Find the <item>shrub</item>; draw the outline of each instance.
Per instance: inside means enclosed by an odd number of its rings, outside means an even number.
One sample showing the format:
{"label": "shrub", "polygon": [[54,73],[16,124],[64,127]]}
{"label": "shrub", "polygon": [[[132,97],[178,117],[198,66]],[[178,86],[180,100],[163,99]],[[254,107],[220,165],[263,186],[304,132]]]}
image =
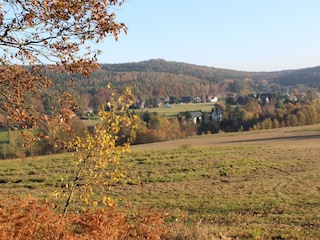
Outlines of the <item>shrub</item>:
{"label": "shrub", "polygon": [[6,201],[2,201],[0,212],[0,239],[13,240],[53,239],[71,239],[71,232],[66,229],[66,224],[65,219],[60,218],[53,210],[53,209],[49,204],[45,203],[39,204],[37,200],[29,198],[30,199],[24,200],[9,199]]}
{"label": "shrub", "polygon": [[25,240],[44,239],[49,240],[53,239],[86,240],[93,239],[97,240],[102,239],[108,239],[112,240],[121,239],[159,239],[166,238],[169,231],[164,222],[164,214],[150,211],[142,211],[136,214],[129,215],[124,211],[117,210],[115,207],[100,209],[94,209],[79,213],[70,213],[63,216],[55,212],[55,206],[46,202],[40,202],[33,198],[25,199],[8,199],[2,202],[0,208],[0,239],[13,240]]}

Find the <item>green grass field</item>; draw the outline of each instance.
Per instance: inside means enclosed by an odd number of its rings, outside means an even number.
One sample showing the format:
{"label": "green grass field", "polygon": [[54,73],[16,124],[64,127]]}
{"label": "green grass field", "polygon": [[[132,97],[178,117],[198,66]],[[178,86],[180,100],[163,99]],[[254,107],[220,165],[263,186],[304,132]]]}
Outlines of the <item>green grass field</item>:
{"label": "green grass field", "polygon": [[6,129],[1,129],[0,132],[0,144],[7,143],[9,143],[9,139],[8,130]]}
{"label": "green grass field", "polygon": [[172,108],[161,108],[163,107],[155,108],[147,108],[134,110],[137,112],[141,112],[148,111],[152,113],[155,112],[159,114],[161,116],[171,117],[175,117],[180,113],[190,111],[188,112],[195,111],[200,111],[211,112],[212,108],[214,107],[214,103],[192,103],[188,104],[171,104]]}
{"label": "green grass field", "polygon": [[[320,233],[320,170],[320,151],[318,147],[319,133],[319,127],[313,127],[312,130],[301,128],[274,130],[255,134],[241,133],[234,135],[220,134],[210,135],[184,140],[183,145],[175,145],[175,141],[160,144],[167,144],[167,148],[162,146],[163,150],[140,150],[134,147],[132,153],[123,157],[121,165],[128,169],[128,182],[117,185],[110,193],[120,207],[125,205],[132,210],[143,208],[158,209],[169,213],[173,222],[182,222],[190,227],[200,223],[210,227],[216,234],[220,232],[233,239],[320,239]],[[52,192],[64,184],[73,173],[72,154],[64,154],[51,156],[0,161],[0,178],[1,198],[8,195],[21,196],[31,195],[41,199],[48,199],[55,202]],[[209,138],[221,141],[210,146],[204,145],[192,146],[195,139],[199,142],[204,138],[207,143]]]}

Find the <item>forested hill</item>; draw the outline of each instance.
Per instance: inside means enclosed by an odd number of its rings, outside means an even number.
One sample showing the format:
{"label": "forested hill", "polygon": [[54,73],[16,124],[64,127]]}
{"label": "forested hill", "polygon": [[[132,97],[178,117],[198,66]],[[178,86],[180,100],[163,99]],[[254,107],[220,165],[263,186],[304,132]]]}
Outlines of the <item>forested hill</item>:
{"label": "forested hill", "polygon": [[[115,86],[136,84],[138,91],[139,99],[146,99],[163,96],[175,96],[179,98],[183,96],[220,95],[230,92],[238,93],[242,91],[250,92],[265,91],[269,92],[282,90],[283,87],[290,88],[298,87],[301,88],[309,87],[320,88],[320,67],[272,72],[246,72],[215,68],[184,63],[176,62],[172,62],[159,59],[140,62],[119,64],[101,64],[101,69],[93,73],[89,80],[74,74],[78,93],[88,93],[92,96],[96,94],[110,82]],[[62,73],[55,73],[50,76],[57,82],[67,78]]]}
{"label": "forested hill", "polygon": [[317,66],[317,67],[294,70],[282,71],[277,77],[273,78],[271,78],[274,82],[279,84],[283,86],[290,86],[303,85],[314,88],[319,88],[320,86],[320,66]]}
{"label": "forested hill", "polygon": [[218,83],[226,79],[242,79],[247,77],[251,77],[256,79],[265,77],[264,73],[245,72],[225,69],[202,66],[191,64],[179,62],[174,62],[168,61],[161,59],[153,59],[148,61],[138,62],[119,64],[102,64],[101,67],[104,70],[114,72],[149,72],[166,73],[178,75],[183,75],[190,76],[213,83]]}

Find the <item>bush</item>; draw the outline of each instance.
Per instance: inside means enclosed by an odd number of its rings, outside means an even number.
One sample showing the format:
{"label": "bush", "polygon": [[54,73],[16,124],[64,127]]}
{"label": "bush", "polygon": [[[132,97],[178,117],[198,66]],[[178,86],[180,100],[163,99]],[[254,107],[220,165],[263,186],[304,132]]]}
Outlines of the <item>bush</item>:
{"label": "bush", "polygon": [[9,199],[1,203],[0,216],[0,239],[13,240],[49,239],[71,239],[71,232],[65,228],[66,224],[65,220],[59,217],[48,204],[39,204],[36,199],[20,200]]}
{"label": "bush", "polygon": [[30,198],[28,199],[9,199],[1,202],[0,211],[0,239],[13,240],[25,240],[44,239],[49,240],[53,239],[86,240],[93,239],[97,240],[102,239],[157,239],[165,238],[168,233],[168,229],[164,222],[164,215],[156,212],[147,211],[132,215],[127,215],[125,211],[120,211],[113,207],[102,209],[89,210],[81,213],[71,213],[64,216],[55,212],[55,206],[46,202],[41,203],[35,199]]}

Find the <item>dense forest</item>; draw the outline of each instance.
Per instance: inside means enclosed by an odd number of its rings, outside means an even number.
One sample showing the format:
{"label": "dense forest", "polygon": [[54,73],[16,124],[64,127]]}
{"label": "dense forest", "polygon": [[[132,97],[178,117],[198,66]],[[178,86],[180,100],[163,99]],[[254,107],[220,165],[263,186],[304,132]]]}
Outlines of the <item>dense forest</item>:
{"label": "dense forest", "polygon": [[172,96],[180,99],[184,96],[200,97],[203,96],[217,96],[221,98],[225,98],[231,93],[246,95],[250,93],[265,92],[274,93],[280,95],[296,89],[300,92],[306,92],[309,88],[318,89],[320,86],[320,67],[295,70],[288,70],[273,72],[246,72],[208,67],[176,62],[171,62],[160,59],[134,63],[114,64],[101,64],[100,69],[92,73],[89,79],[75,74],[70,76],[58,71],[51,72],[50,76],[57,85],[73,78],[75,83],[73,91],[75,95],[78,95],[78,105],[86,103],[90,107],[95,108],[108,99],[108,92],[105,90],[108,83],[112,83],[114,87],[131,86],[135,86],[137,98],[142,101],[157,98],[168,98]]}

